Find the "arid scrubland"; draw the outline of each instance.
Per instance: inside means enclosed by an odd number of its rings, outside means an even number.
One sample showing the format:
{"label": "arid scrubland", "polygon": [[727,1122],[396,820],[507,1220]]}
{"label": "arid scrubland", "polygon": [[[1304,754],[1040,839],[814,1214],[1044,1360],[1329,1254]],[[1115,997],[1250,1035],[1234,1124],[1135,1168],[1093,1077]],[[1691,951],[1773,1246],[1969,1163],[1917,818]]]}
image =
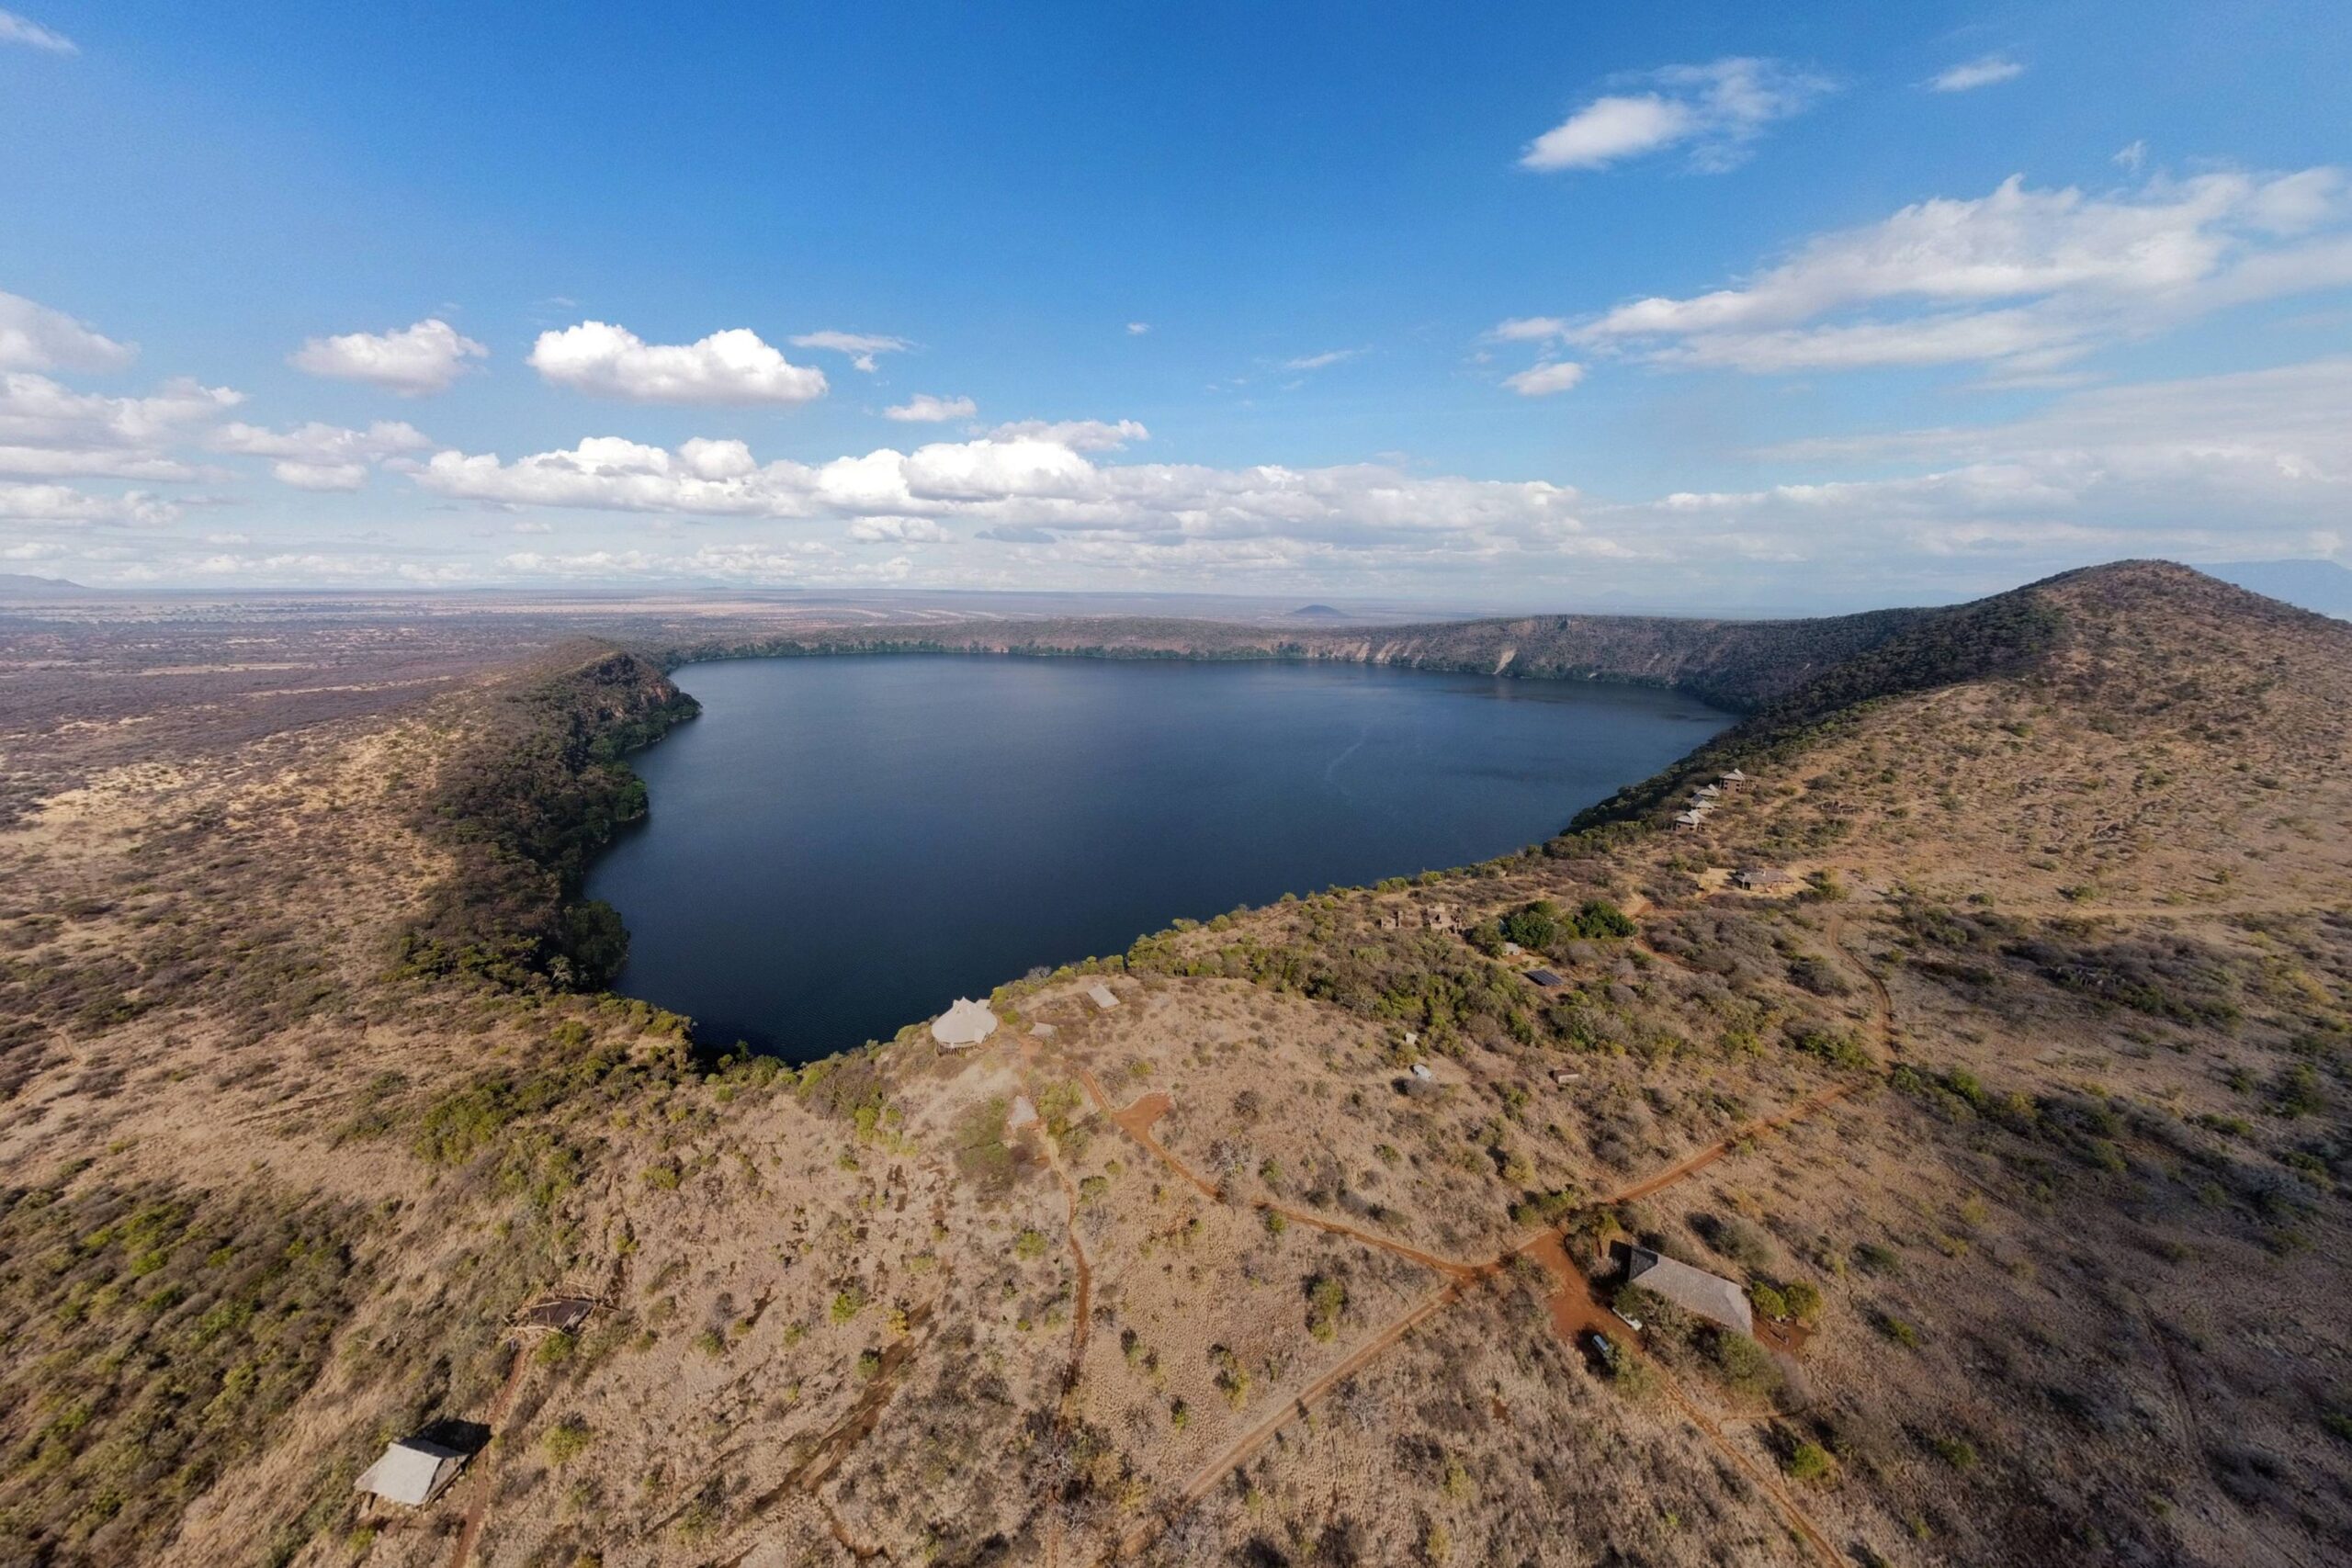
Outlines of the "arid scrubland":
{"label": "arid scrubland", "polygon": [[[2080,573],[1975,606],[1726,651],[1711,632],[1704,678],[1754,694],[1758,716],[1548,843],[1490,864],[1181,924],[1109,959],[1006,985],[986,1045],[944,1055],[922,1032],[801,1069],[701,1053],[683,1020],[587,988],[606,932],[577,911],[575,871],[632,801],[616,753],[674,715],[651,655],[783,634],[609,604],[448,619],[240,614],[70,626],[53,611],[5,626],[6,775],[14,817],[0,843],[0,1561],[69,1563],[1526,1562],[2324,1563],[2352,1537],[2352,1345],[2345,1182],[2352,1179],[2352,630],[2157,564]],[[362,1506],[350,1483],[387,1441],[434,1422],[480,1425],[468,1473],[428,1509]],[[1629,1242],[1734,1280],[1755,1306],[1754,1340],[1645,1292],[1641,1336],[1607,1312]],[[546,1292],[596,1299],[577,1335],[507,1326]],[[1748,774],[1695,831],[1666,825],[1692,788],[1736,767]],[[1726,874],[1761,865],[1792,879],[1749,893]],[[1643,622],[1634,658],[1685,644]]]}

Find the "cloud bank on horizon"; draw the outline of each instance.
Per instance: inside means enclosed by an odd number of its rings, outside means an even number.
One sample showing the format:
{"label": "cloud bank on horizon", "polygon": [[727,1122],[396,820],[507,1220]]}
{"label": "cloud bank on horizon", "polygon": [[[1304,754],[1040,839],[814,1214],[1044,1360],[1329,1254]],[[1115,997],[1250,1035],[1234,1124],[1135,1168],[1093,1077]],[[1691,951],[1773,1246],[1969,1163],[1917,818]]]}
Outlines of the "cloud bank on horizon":
{"label": "cloud bank on horizon", "polygon": [[[1838,606],[1958,593],[2115,555],[2352,558],[2352,184],[2326,157],[2296,161],[2227,147],[2163,156],[2143,135],[1984,168],[1972,152],[1994,107],[2080,88],[2057,35],[1977,54],[1919,40],[1907,62],[1713,54],[1599,71],[1581,91],[1524,83],[1535,118],[1467,136],[1448,168],[1495,195],[1412,208],[1399,195],[1318,209],[1318,221],[1368,223],[1389,245],[1337,245],[1261,211],[1257,231],[1210,219],[1122,285],[1117,267],[1059,288],[1032,287],[1047,251],[982,266],[972,212],[939,220],[885,187],[861,187],[848,209],[897,247],[792,287],[764,286],[732,261],[792,254],[796,235],[752,238],[725,268],[729,299],[690,282],[693,257],[667,256],[649,283],[584,288],[550,276],[508,307],[490,283],[402,261],[403,288],[430,311],[363,286],[255,309],[284,334],[244,350],[119,258],[98,282],[0,276],[0,565],[114,585],[526,585],[562,582],[1196,589],[1465,604],[1773,603]],[[0,14],[34,92],[130,44]],[[1512,224],[1541,231],[1526,265],[1460,266],[1452,298],[1416,254],[1412,224],[1458,220],[1477,254],[1513,244]],[[980,193],[956,198],[1036,217],[1019,165],[989,165]],[[1856,151],[1874,122],[1901,126],[1906,156],[1874,162]],[[594,193],[586,215],[628,209],[628,193]],[[1287,231],[1305,266],[1261,242]]]}

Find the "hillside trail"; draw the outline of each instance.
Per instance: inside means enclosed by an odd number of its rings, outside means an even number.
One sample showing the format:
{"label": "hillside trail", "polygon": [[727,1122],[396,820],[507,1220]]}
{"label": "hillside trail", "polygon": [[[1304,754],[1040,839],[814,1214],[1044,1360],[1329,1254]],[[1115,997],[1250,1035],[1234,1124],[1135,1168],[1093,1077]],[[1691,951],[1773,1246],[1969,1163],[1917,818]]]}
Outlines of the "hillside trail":
{"label": "hillside trail", "polygon": [[1849,916],[1841,910],[1832,910],[1825,923],[1826,936],[1849,966],[1863,977],[1872,997],[1873,1025],[1878,1037],[1880,1066],[1884,1067],[1893,1053],[1894,1035],[1894,1006],[1891,993],[1883,976],[1848,940]]}
{"label": "hillside trail", "polygon": [[[2166,1374],[2169,1402],[2181,1430],[2182,1445],[2189,1450],[2212,1502],[2233,1505],[2217,1470],[2186,1378],[2181,1370],[2171,1344],[2157,1321],[2145,1295],[2134,1290],[2132,1293],[2143,1328],[2157,1350]],[[2262,1520],[2238,1510],[2251,1529],[2251,1535],[2278,1561],[2295,1568],[2312,1568],[2306,1560],[2271,1536]]]}
{"label": "hillside trail", "polygon": [[[465,1568],[473,1552],[487,1517],[493,1492],[492,1449],[485,1443],[478,1472],[468,1479],[473,1494],[453,1547],[448,1568]],[[521,1343],[513,1343],[513,1360],[502,1389],[494,1399],[485,1423],[494,1439],[503,1435],[504,1427],[530,1361]]]}
{"label": "hillside trail", "polygon": [[[1578,1330],[1601,1328],[1610,1321],[1555,1227],[1544,1226],[1485,1262],[1451,1259],[1270,1201],[1251,1204],[1410,1260],[1439,1273],[1445,1282],[1373,1332],[1350,1353],[1193,1471],[1161,1513],[1122,1536],[1103,1561],[1113,1562],[1137,1553],[1295,1420],[1302,1418],[1333,1391],[1481,1281],[1498,1276],[1517,1256],[1531,1255],[1555,1280],[1549,1303],[1554,1329],[1572,1348]],[[1746,1475],[1788,1520],[1794,1533],[1830,1568],[1841,1568],[1845,1562],[1784,1485],[1738,1447],[1666,1373],[1657,1370],[1673,1402],[1726,1461]],[[1168,1150],[1152,1134],[1152,1126],[1173,1107],[1172,1097],[1159,1090],[1116,1108],[1090,1067],[1074,1064],[1087,1093],[1104,1115],[1172,1172],[1209,1197],[1219,1198],[1219,1190]],[[1766,1127],[1787,1125],[1854,1091],[1860,1084],[1836,1085],[1634,1186],[1643,1195],[1661,1190],[1720,1158],[1736,1141]]]}
{"label": "hillside trail", "polygon": [[1994,914],[2031,916],[2035,918],[2090,920],[2104,918],[2154,919],[2229,919],[2251,915],[2318,913],[2329,907],[2316,896],[2304,897],[2245,900],[2211,904],[2120,903],[2061,901],[2001,902],[1991,907]]}
{"label": "hillside trail", "polygon": [[[1392,1254],[1465,1284],[1492,1272],[1500,1259],[1479,1262],[1446,1258],[1375,1233],[1271,1199],[1248,1199],[1247,1208],[1281,1214],[1285,1219]],[[1090,1096],[1105,1115],[1156,1158],[1204,1195],[1219,1202],[1226,1201],[1223,1190],[1168,1150],[1151,1132],[1152,1125],[1174,1107],[1172,1099],[1163,1092],[1144,1097],[1123,1110],[1114,1107],[1091,1070],[1080,1064],[1077,1070]]]}
{"label": "hillside trail", "polygon": [[[1781,1111],[1752,1122],[1663,1170],[1618,1190],[1606,1201],[1613,1205],[1647,1198],[1718,1162],[1741,1144],[1806,1119],[1871,1085],[1863,1081],[1851,1080],[1819,1089]],[[1853,970],[1863,977],[1871,995],[1877,1065],[1883,1068],[1892,1052],[1894,1031],[1892,997],[1883,980],[1846,941],[1846,917],[1833,912],[1826,923],[1829,941]]]}
{"label": "hillside trail", "polygon": [[887,1550],[878,1544],[859,1541],[822,1494],[822,1488],[852,1453],[876,1429],[886,1408],[896,1394],[908,1367],[933,1330],[931,1304],[923,1303],[910,1312],[907,1334],[883,1349],[876,1371],[847,1411],[816,1438],[807,1454],[776,1483],[745,1506],[744,1520],[758,1519],[775,1506],[788,1493],[799,1492],[814,1505],[833,1538],[855,1561],[888,1559]]}
{"label": "hillside trail", "polygon": [[[1076,1272],[1069,1356],[1057,1402],[1054,1432],[1057,1442],[1066,1439],[1083,1369],[1091,1308],[1092,1269],[1079,1233],[1080,1194],[1056,1137],[1042,1116],[1034,1123],[1047,1162],[1062,1190],[1066,1201],[1066,1241]],[[1046,1568],[1058,1568],[1061,1545],[1061,1510],[1050,1497],[1045,1504],[1046,1517]],[[1030,1086],[1025,1069],[1021,1079],[1033,1106],[1042,1102]]]}
{"label": "hillside trail", "polygon": [[1143,1522],[1119,1540],[1112,1554],[1112,1561],[1132,1556],[1147,1548],[1164,1529],[1268,1444],[1281,1430],[1306,1416],[1332,1391],[1400,1341],[1411,1330],[1458,1298],[1467,1287],[1460,1280],[1450,1280],[1422,1297],[1406,1312],[1384,1325],[1350,1353],[1197,1468],[1178,1490],[1170,1505],[1158,1517]]}
{"label": "hillside trail", "polygon": [[1726,1136],[1657,1173],[1627,1186],[1610,1195],[1605,1201],[1611,1206],[1635,1201],[1659,1192],[1717,1163],[1743,1144],[1801,1122],[1868,1086],[1861,1082],[1849,1081],[1819,1089],[1781,1111],[1742,1125]]}

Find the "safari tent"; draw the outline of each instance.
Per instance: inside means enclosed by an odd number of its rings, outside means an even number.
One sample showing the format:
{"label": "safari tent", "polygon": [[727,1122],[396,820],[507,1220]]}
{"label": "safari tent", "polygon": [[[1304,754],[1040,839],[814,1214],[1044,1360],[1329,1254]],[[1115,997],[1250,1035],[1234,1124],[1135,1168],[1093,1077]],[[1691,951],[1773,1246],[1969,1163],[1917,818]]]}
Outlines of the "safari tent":
{"label": "safari tent", "polygon": [[403,1506],[421,1506],[430,1503],[456,1479],[467,1461],[467,1456],[458,1450],[417,1436],[393,1441],[378,1460],[356,1478],[355,1488]]}
{"label": "safari tent", "polygon": [[948,1010],[933,1022],[931,1030],[934,1039],[944,1047],[958,1048],[975,1045],[988,1038],[997,1028],[999,1021],[986,1006],[976,1000],[958,998]]}

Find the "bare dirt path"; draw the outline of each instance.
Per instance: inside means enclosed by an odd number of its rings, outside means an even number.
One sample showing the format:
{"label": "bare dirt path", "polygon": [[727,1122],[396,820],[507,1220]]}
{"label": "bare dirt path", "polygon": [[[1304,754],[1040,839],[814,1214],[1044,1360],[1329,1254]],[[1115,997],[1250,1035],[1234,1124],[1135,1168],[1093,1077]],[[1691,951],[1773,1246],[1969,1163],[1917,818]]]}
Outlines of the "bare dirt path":
{"label": "bare dirt path", "polygon": [[[1080,1065],[1078,1073],[1091,1098],[1107,1117],[1159,1160],[1205,1196],[1223,1202],[1223,1190],[1170,1152],[1151,1132],[1152,1125],[1173,1107],[1172,1100],[1163,1092],[1148,1095],[1122,1109],[1114,1108],[1091,1069]],[[1446,1258],[1317,1213],[1266,1199],[1251,1199],[1246,1205],[1254,1210],[1279,1213],[1286,1219],[1331,1235],[1342,1236],[1414,1262],[1460,1282],[1469,1282],[1493,1271],[1498,1261],[1478,1262]]]}
{"label": "bare dirt path", "polygon": [[1826,932],[1831,944],[1853,970],[1862,976],[1872,995],[1875,1027],[1878,1034],[1882,1060],[1892,1052],[1894,1030],[1893,998],[1883,977],[1847,940],[1848,916],[1833,911],[1826,920]]}
{"label": "bare dirt path", "polygon": [[790,1492],[801,1492],[817,1506],[834,1540],[860,1562],[888,1556],[883,1546],[858,1541],[821,1494],[821,1489],[845,1461],[877,1427],[884,1411],[896,1393],[908,1364],[928,1337],[929,1304],[911,1312],[908,1336],[884,1348],[876,1372],[844,1415],[817,1438],[808,1453],[776,1483],[750,1503],[743,1517],[746,1522],[762,1517]]}
{"label": "bare dirt path", "polygon": [[2150,919],[2223,919],[2259,914],[2310,914],[2324,912],[2327,906],[2314,897],[2286,899],[2238,900],[2227,904],[2102,903],[2098,901],[2050,903],[2041,901],[1995,904],[1994,913],[2047,919],[2086,920],[2107,918]]}
{"label": "bare dirt path", "polygon": [[[1066,1243],[1076,1270],[1072,1326],[1068,1360],[1057,1403],[1055,1435],[1057,1442],[1066,1437],[1083,1369],[1091,1308],[1092,1269],[1079,1233],[1080,1192],[1057,1140],[1042,1117],[1035,1124],[1048,1164],[1066,1197]],[[1045,1505],[1046,1514],[1046,1557],[1047,1568],[1056,1568],[1060,1557],[1061,1535],[1060,1507],[1049,1497]],[[1039,1102],[1034,1091],[1030,1095],[1032,1105]],[[1030,1089],[1024,1075],[1023,1090]]]}
{"label": "bare dirt path", "polygon": [[[1480,1280],[1494,1277],[1521,1252],[1532,1256],[1555,1280],[1549,1303],[1554,1329],[1572,1347],[1579,1331],[1604,1328],[1611,1320],[1581,1270],[1570,1260],[1559,1232],[1548,1226],[1483,1263],[1447,1258],[1262,1200],[1253,1205],[1407,1258],[1440,1273],[1445,1282],[1375,1331],[1348,1355],[1195,1470],[1159,1515],[1121,1538],[1109,1555],[1113,1562],[1139,1552],[1225,1478],[1263,1449],[1276,1434]],[[1843,1565],[1826,1538],[1781,1482],[1741,1450],[1661,1369],[1658,1377],[1677,1406],[1729,1462],[1746,1475],[1788,1520],[1791,1528],[1826,1564]],[[1079,1078],[1100,1111],[1156,1158],[1205,1195],[1218,1197],[1217,1189],[1171,1154],[1152,1134],[1152,1127],[1174,1104],[1164,1091],[1144,1096],[1124,1108],[1115,1107],[1090,1068],[1078,1065]],[[1800,1120],[1862,1086],[1847,1084],[1831,1087],[1628,1190],[1635,1196],[1657,1192],[1713,1163],[1742,1138]]]}
{"label": "bare dirt path", "polygon": [[1612,1205],[1634,1201],[1655,1194],[1720,1161],[1740,1144],[1800,1122],[1865,1087],[1861,1082],[1846,1082],[1818,1090],[1782,1111],[1745,1124],[1727,1136],[1654,1175],[1628,1186],[1611,1195],[1606,1201]]}
{"label": "bare dirt path", "polygon": [[1340,1360],[1192,1472],[1161,1516],[1132,1530],[1116,1544],[1114,1558],[1130,1557],[1148,1546],[1165,1529],[1261,1450],[1282,1429],[1306,1414],[1333,1390],[1402,1339],[1410,1331],[1458,1298],[1467,1287],[1460,1280],[1449,1280],[1419,1300],[1405,1313],[1385,1325]]}
{"label": "bare dirt path", "polygon": [[1829,1568],[1850,1568],[1849,1560],[1838,1553],[1778,1477],[1753,1459],[1726,1435],[1722,1427],[1687,1396],[1672,1378],[1661,1375],[1657,1381],[1685,1416],[1773,1503],[1797,1534]]}
{"label": "bare dirt path", "polygon": [[[2134,1292],[2135,1303],[2144,1331],[2158,1352],[2167,1377],[2170,1399],[2181,1433],[2182,1446],[2188,1450],[2213,1500],[2228,1506],[2230,1498],[2216,1472],[2186,1378],[2180,1369],[2170,1342],[2155,1318],[2146,1298]],[[2305,1560],[2270,1536],[2260,1521],[2249,1517],[2241,1510],[2234,1510],[2251,1525],[2253,1538],[2290,1568],[2311,1568]]]}
{"label": "bare dirt path", "polygon": [[[466,1568],[486,1519],[492,1495],[492,1449],[486,1443],[481,1454],[478,1471],[468,1480],[473,1493],[449,1559],[450,1568]],[[494,1442],[503,1435],[504,1426],[530,1362],[521,1344],[515,1342],[509,1373],[489,1413],[486,1422]]]}
{"label": "bare dirt path", "polygon": [[[1867,1086],[1856,1080],[1820,1089],[1780,1111],[1747,1123],[1724,1138],[1657,1173],[1618,1190],[1606,1201],[1612,1204],[1630,1202],[1653,1195],[1718,1162],[1740,1144],[1808,1118]],[[1873,996],[1874,1028],[1882,1064],[1891,1048],[1894,1029],[1892,997],[1881,976],[1846,943],[1844,917],[1832,914],[1826,925],[1829,939],[1849,965],[1864,978]]]}
{"label": "bare dirt path", "polygon": [[[1725,1434],[1723,1425],[1702,1410],[1641,1346],[1638,1336],[1610,1335],[1621,1352],[1639,1356],[1650,1364],[1657,1380],[1687,1419],[1774,1504],[1792,1528],[1824,1562],[1838,1568],[1850,1568],[1778,1477],[1755,1461]],[[1555,1332],[1572,1348],[1582,1333],[1606,1333],[1619,1323],[1593,1294],[1589,1279],[1570,1259],[1558,1232],[1548,1230],[1521,1250],[1542,1266],[1555,1285],[1548,1303]]]}

